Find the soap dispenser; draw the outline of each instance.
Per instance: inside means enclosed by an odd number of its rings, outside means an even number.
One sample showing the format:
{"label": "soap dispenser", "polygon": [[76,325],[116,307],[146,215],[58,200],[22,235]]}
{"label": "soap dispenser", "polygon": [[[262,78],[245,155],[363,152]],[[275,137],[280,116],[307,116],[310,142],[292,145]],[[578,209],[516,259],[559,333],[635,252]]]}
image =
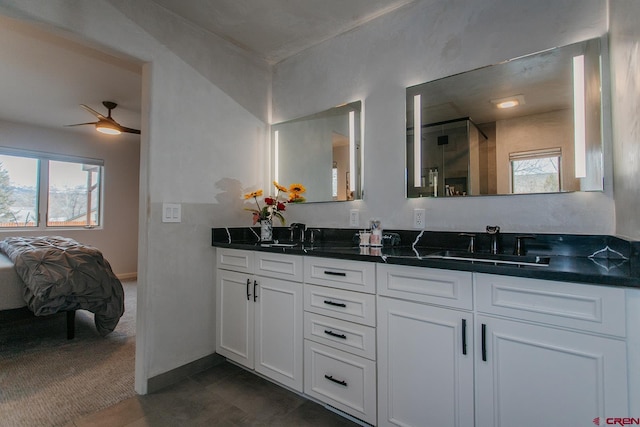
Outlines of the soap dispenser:
{"label": "soap dispenser", "polygon": [[371,234],[370,241],[370,245],[373,247],[382,247],[382,230],[381,221],[374,219],[370,221]]}

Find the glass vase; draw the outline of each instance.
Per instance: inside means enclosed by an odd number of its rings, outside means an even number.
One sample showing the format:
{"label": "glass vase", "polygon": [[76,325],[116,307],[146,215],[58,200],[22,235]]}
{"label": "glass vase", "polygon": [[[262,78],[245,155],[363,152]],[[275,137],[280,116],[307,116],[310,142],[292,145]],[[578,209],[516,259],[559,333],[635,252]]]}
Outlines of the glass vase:
{"label": "glass vase", "polygon": [[272,220],[269,219],[265,219],[260,221],[260,240],[263,241],[269,241],[273,240],[273,225]]}

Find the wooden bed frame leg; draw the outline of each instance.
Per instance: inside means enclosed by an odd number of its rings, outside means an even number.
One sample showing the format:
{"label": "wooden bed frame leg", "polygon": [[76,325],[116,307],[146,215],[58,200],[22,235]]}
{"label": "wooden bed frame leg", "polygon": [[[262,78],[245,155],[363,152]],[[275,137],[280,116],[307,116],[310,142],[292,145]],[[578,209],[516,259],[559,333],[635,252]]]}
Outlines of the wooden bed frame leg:
{"label": "wooden bed frame leg", "polygon": [[67,311],[66,313],[67,325],[67,339],[69,340],[74,339],[75,333],[75,310],[71,310],[73,311]]}

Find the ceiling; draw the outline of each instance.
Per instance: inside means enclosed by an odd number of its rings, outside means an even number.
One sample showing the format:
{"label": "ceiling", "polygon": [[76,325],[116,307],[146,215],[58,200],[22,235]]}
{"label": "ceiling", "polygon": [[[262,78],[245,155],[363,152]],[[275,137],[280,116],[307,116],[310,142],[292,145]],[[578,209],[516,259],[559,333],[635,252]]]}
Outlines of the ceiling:
{"label": "ceiling", "polygon": [[0,99],[0,120],[81,132],[95,132],[94,126],[84,126],[64,128],[64,125],[97,121],[95,117],[78,105],[85,104],[107,116],[107,111],[101,102],[107,100],[120,104],[111,114],[121,125],[139,129],[141,104],[141,65],[117,57],[58,36],[30,25],[0,15]]}
{"label": "ceiling", "polygon": [[321,42],[327,40],[414,1],[413,0],[243,0],[151,0],[166,9],[211,32],[220,36],[241,47],[258,55],[270,63],[275,63]]}
{"label": "ceiling", "polygon": [[[51,33],[29,24],[0,15],[0,120],[22,123],[81,132],[95,132],[92,126],[64,127],[66,125],[96,121],[94,117],[78,105],[84,104],[106,115],[102,101],[112,101],[118,103],[112,117],[123,126],[140,129],[141,93],[141,64],[136,63]],[[277,62],[330,38],[359,26],[414,0],[224,0],[152,0],[160,6],[252,53],[271,63]]]}

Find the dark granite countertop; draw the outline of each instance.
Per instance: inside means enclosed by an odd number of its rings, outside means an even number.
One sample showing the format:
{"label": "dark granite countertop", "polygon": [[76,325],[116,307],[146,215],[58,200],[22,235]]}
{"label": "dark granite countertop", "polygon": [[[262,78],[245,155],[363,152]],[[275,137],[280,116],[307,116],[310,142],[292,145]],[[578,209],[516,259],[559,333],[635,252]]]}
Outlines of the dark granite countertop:
{"label": "dark granite countertop", "polygon": [[[385,230],[385,245],[381,248],[359,247],[355,229],[318,229],[313,243],[306,242],[292,247],[275,247],[259,242],[259,229],[246,227],[241,228],[212,228],[212,246],[288,254],[313,256],[373,262],[495,274],[520,277],[627,287],[640,287],[639,242],[632,242],[612,236],[596,236],[545,234],[536,234],[532,240],[527,240],[527,257],[543,256],[549,258],[549,265],[515,265],[433,258],[429,256],[445,249],[465,252],[469,237],[459,236],[459,232],[440,232],[392,230]],[[499,237],[503,253],[510,254],[516,234],[504,234]],[[274,228],[274,238],[283,243],[289,243],[289,230],[285,228]],[[477,249],[481,255],[488,246],[488,236],[477,232]],[[396,246],[389,246],[392,237]]]}

